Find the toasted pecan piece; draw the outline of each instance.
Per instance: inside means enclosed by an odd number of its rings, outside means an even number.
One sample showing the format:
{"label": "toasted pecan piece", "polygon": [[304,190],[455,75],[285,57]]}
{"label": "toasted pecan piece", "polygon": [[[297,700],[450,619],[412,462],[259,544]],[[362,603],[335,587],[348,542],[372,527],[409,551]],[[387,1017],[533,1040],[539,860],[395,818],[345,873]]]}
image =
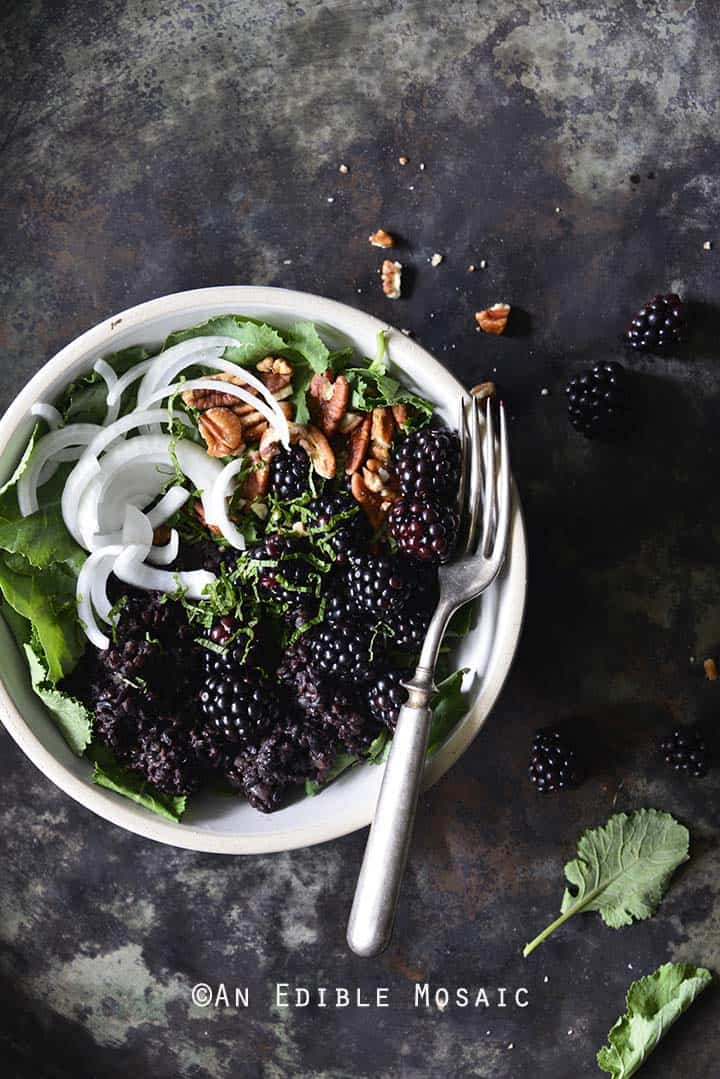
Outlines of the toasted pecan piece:
{"label": "toasted pecan piece", "polygon": [[396,430],[396,426],[392,411],[389,405],[381,408],[374,409],[371,416],[371,434],[370,439],[371,445],[370,452],[372,457],[384,463],[388,463],[390,456],[390,451]]}
{"label": "toasted pecan piece", "polygon": [[202,413],[198,422],[200,432],[207,446],[208,455],[214,457],[239,456],[245,448],[245,442],[242,419],[235,414],[231,409],[223,407],[213,407]]}
{"label": "toasted pecan piece", "polygon": [[308,392],[308,406],[313,423],[329,438],[336,433],[347,410],[350,397],[350,388],[346,377],[342,373],[333,379],[329,370],[322,374],[315,374],[311,380]]}
{"label": "toasted pecan piece", "polygon": [[366,459],[370,443],[370,439],[372,420],[371,414],[367,414],[351,433],[348,440],[348,450],[345,465],[345,474],[352,475],[358,471]]}
{"label": "toasted pecan piece", "polygon": [[476,385],[471,388],[470,392],[472,396],[477,398],[481,402],[495,396],[496,392],[496,384],[490,380]]}
{"label": "toasted pecan piece", "polygon": [[404,403],[400,403],[392,406],[392,414],[398,428],[404,429],[408,420],[408,406]]}
{"label": "toasted pecan piece", "polygon": [[241,491],[242,497],[249,501],[262,497],[267,493],[270,477],[270,469],[268,464],[263,461],[258,450],[250,450],[247,455],[247,459],[250,470],[243,482]]}
{"label": "toasted pecan piece", "polygon": [[383,500],[381,495],[368,489],[360,473],[356,472],[352,475],[351,484],[351,493],[366,514],[374,530],[378,530],[383,523],[385,516],[383,509]]}
{"label": "toasted pecan piece", "polygon": [[381,269],[381,281],[383,293],[389,299],[399,299],[401,294],[402,274],[402,265],[400,262],[387,259],[383,261]]}
{"label": "toasted pecan piece", "polygon": [[215,525],[208,525],[206,521],[202,500],[198,499],[193,502],[193,509],[196,515],[203,526],[209,530],[213,535],[221,535],[221,529]]}
{"label": "toasted pecan piece", "polygon": [[268,356],[259,362],[256,367],[269,391],[275,396],[288,389],[291,385],[293,370],[292,365],[285,358]]}
{"label": "toasted pecan piece", "polygon": [[369,236],[369,241],[371,245],[381,248],[386,249],[393,247],[394,243],[394,237],[381,227]]}
{"label": "toasted pecan piece", "polygon": [[[218,390],[195,389],[182,392],[182,401],[188,406],[200,410],[207,410],[213,408],[234,408],[238,406],[246,408],[251,407],[240,403],[238,397]],[[237,375],[224,373],[212,373],[213,380],[228,382],[235,385],[244,387],[249,393],[255,395],[256,391]]]}
{"label": "toasted pecan piece", "polygon": [[509,304],[503,303],[497,303],[488,308],[475,313],[475,318],[478,326],[482,331],[495,335],[501,335],[505,330],[511,309]]}

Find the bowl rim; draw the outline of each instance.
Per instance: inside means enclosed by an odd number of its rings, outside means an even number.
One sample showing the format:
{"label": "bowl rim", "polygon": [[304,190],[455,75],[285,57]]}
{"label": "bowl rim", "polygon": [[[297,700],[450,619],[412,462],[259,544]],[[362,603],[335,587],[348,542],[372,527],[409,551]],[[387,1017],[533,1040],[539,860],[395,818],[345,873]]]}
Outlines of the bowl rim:
{"label": "bowl rim", "polygon": [[[11,737],[36,767],[67,795],[104,819],[141,837],[181,848],[208,853],[231,854],[273,853],[306,847],[344,836],[371,823],[373,807],[366,805],[339,819],[324,819],[298,829],[267,834],[228,834],[209,832],[158,817],[142,807],[82,781],[43,746],[15,704],[0,673],[0,718]],[[5,452],[19,425],[50,385],[85,351],[112,352],[113,338],[150,320],[162,317],[182,316],[191,306],[226,306],[228,312],[241,312],[243,307],[269,307],[279,312],[303,306],[309,321],[324,323],[344,333],[349,320],[361,320],[367,330],[394,330],[389,323],[345,303],[309,293],[270,286],[231,285],[195,289],[170,294],[140,303],[106,318],[65,345],[37,371],[12,402],[0,420],[0,456]],[[447,772],[471,744],[495,704],[509,672],[522,629],[527,589],[527,543],[520,499],[513,482],[514,498],[511,544],[512,572],[505,577],[510,613],[504,641],[501,669],[494,671],[484,692],[485,704],[481,710],[476,701],[457,730],[426,766],[423,787],[428,788]],[[425,349],[406,335],[398,333],[393,351],[405,351],[456,384],[458,393],[466,392],[457,378]]]}

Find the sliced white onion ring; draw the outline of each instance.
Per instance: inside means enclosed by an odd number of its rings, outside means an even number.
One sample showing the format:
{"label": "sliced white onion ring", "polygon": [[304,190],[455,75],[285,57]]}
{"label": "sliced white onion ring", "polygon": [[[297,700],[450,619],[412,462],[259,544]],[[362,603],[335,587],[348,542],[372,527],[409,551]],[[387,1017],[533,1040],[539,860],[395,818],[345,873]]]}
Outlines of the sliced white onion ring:
{"label": "sliced white onion ring", "polygon": [[107,409],[104,424],[107,427],[116,421],[118,417],[120,408],[120,399],[110,402],[110,395],[117,384],[118,377],[114,370],[103,358],[97,360],[92,369],[103,378],[106,384],[108,392],[106,400]]}
{"label": "sliced white onion ring", "polygon": [[241,531],[229,518],[226,500],[231,496],[230,486],[233,480],[242,469],[246,466],[246,462],[241,458],[237,458],[226,465],[218,476],[211,490],[209,498],[209,511],[210,515],[207,519],[207,523],[215,525],[221,529],[223,535],[236,550],[245,550],[246,546],[245,538]]}
{"label": "sliced white onion ring", "polygon": [[63,426],[64,421],[62,415],[56,407],[46,402],[37,402],[30,410],[32,415],[45,421],[51,430],[55,430]]}
{"label": "sliced white onion ring", "polygon": [[147,515],[154,530],[164,524],[180,509],[184,506],[190,496],[190,492],[179,485],[175,485],[168,490]]}
{"label": "sliced white onion ring", "polygon": [[142,560],[149,554],[148,547],[140,545],[131,545],[120,554],[114,564],[114,574],[126,584],[150,591],[158,591],[169,594],[174,594],[181,588],[187,597],[193,599],[200,599],[205,588],[216,580],[215,575],[205,570],[198,570],[173,572],[148,566]]}
{"label": "sliced white onion ring", "polygon": [[39,509],[37,494],[38,480],[46,462],[54,458],[58,452],[70,446],[87,446],[101,429],[98,425],[77,423],[50,432],[37,441],[27,466],[17,484],[18,501],[21,514],[25,518]]}
{"label": "sliced white onion ring", "polygon": [[116,560],[122,553],[122,546],[104,548],[90,555],[82,566],[77,581],[76,592],[78,607],[78,614],[88,638],[99,650],[106,650],[110,645],[110,640],[98,626],[95,616],[95,609],[100,618],[108,622],[111,608],[106,591],[107,581]]}
{"label": "sliced white onion ring", "polygon": [[138,407],[143,407],[149,394],[165,382],[169,382],[175,376],[166,377],[166,371],[179,361],[187,361],[183,366],[207,366],[207,361],[221,356],[228,347],[237,347],[239,343],[235,338],[219,335],[210,335],[186,340],[161,352],[151,360],[146,374],[138,389]]}
{"label": "sliced white onion ring", "polygon": [[176,529],[172,529],[169,540],[165,545],[153,546],[150,551],[148,557],[148,561],[157,566],[166,566],[174,562],[179,553],[179,534]]}
{"label": "sliced white onion ring", "polygon": [[127,504],[125,511],[125,516],[122,533],[122,541],[124,545],[138,545],[151,547],[153,543],[153,528],[148,518],[142,511],[132,504]]}
{"label": "sliced white onion ring", "polygon": [[171,384],[152,391],[145,404],[149,405],[181,391],[199,389],[219,391],[236,397],[248,404],[263,415],[270,425],[278,430],[282,444],[288,449],[290,442],[290,437],[288,421],[276,401],[276,407],[269,406],[265,400],[261,399],[239,386],[208,377],[193,379],[184,382]]}
{"label": "sliced white onion ring", "polygon": [[107,400],[108,406],[121,402],[122,397],[125,391],[137,380],[144,377],[149,370],[153,362],[153,358],[140,362],[132,367],[126,372],[122,376],[118,377],[116,382],[113,387],[109,390]]}

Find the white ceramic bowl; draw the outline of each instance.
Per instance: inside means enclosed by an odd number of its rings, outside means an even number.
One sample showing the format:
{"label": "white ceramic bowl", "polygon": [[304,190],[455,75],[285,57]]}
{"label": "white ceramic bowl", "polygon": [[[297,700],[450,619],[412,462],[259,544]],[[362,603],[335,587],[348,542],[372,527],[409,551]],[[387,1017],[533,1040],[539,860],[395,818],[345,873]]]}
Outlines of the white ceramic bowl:
{"label": "white ceramic bowl", "polygon": [[[36,766],[62,790],[107,820],[140,835],[177,846],[202,851],[237,854],[272,852],[306,846],[341,836],[370,823],[383,767],[366,765],[355,768],[314,798],[304,798],[271,815],[260,814],[241,801],[219,796],[195,796],[182,824],[171,823],[111,792],[92,784],[89,762],[72,754],[31,689],[27,668],[0,617],[0,644],[3,660],[0,682],[0,716],[10,734]],[[12,472],[31,432],[30,407],[39,400],[53,400],[68,382],[90,369],[98,357],[134,344],[159,345],[169,332],[199,323],[215,315],[234,313],[255,316],[282,327],[301,319],[316,322],[331,348],[351,344],[361,355],[375,355],[377,331],[388,328],[377,319],[343,304],[312,295],[275,288],[232,286],[197,290],[163,297],[137,306],[108,319],[74,340],[43,366],[14,401],[0,422],[0,485]],[[520,508],[516,498],[508,561],[500,579],[484,598],[478,626],[463,642],[456,659],[473,671],[470,710],[426,768],[426,785],[434,783],[465,751],[487,718],[510,668],[521,626],[526,590],[526,542]],[[389,334],[389,359],[410,386],[436,403],[438,413],[453,427],[460,385],[452,375],[416,343],[395,330]]]}

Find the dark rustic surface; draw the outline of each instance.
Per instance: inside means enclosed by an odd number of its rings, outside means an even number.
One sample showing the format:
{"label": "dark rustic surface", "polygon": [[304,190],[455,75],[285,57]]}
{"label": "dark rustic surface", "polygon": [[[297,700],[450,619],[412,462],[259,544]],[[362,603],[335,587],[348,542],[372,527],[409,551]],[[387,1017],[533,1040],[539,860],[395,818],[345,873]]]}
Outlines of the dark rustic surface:
{"label": "dark rustic surface", "polygon": [[[532,562],[527,622],[513,672],[490,722],[462,761],[423,799],[394,945],[379,962],[354,960],[344,945],[344,925],[365,835],[286,855],[235,860],[168,849],[124,833],[77,806],[46,781],[2,734],[0,911],[3,1075],[23,1077],[298,1077],[423,1076],[575,1079],[596,1074],[593,1055],[622,1006],[628,981],[670,958],[719,967],[717,777],[688,783],[664,774],[652,749],[656,733],[676,721],[716,722],[719,687],[703,681],[701,660],[720,645],[718,351],[718,161],[720,36],[713,0],[585,5],[557,0],[359,3],[113,0],[5,2],[0,22],[1,404],[60,346],[109,313],[162,293],[218,283],[271,283],[330,295],[405,326],[469,383],[495,374],[513,411],[514,460],[527,518]],[[525,962],[520,947],[559,907],[562,869],[582,828],[602,822],[616,805],[671,810],[692,828],[693,855],[654,919],[622,931],[607,930],[596,916],[579,917]],[[681,358],[630,363],[642,375],[649,411],[644,430],[620,449],[586,444],[565,423],[562,385],[576,365],[621,355],[618,337],[631,311],[651,293],[673,287],[693,302],[694,337]],[[595,760],[595,775],[579,792],[537,797],[524,778],[531,729],[559,717],[574,717]],[[711,991],[674,1030],[642,1075],[704,1079],[716,1073],[720,1049],[715,994]],[[391,1009],[276,1011],[270,1005],[275,980],[310,985],[391,986]],[[528,986],[532,1005],[525,1010],[412,1010],[412,984],[419,979],[446,986]],[[381,225],[404,238],[403,261],[415,269],[413,294],[393,306],[381,297],[367,233]],[[514,337],[491,339],[473,333],[473,310],[500,299],[523,310]],[[252,987],[248,1012],[192,1006],[188,990],[197,981]],[[446,254],[437,270],[426,262],[434,250]]]}

